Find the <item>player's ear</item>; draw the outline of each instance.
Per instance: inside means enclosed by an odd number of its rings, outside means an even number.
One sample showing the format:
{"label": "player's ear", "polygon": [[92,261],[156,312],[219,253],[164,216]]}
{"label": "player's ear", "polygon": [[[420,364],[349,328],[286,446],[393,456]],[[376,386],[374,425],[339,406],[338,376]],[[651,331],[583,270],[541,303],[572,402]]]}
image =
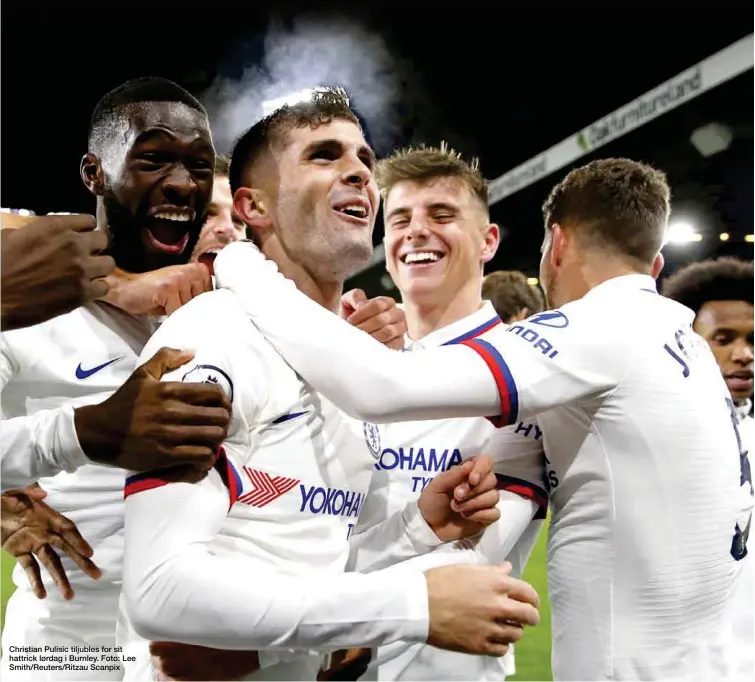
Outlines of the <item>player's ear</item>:
{"label": "player's ear", "polygon": [[524,320],[530,316],[530,312],[528,308],[524,307],[513,316],[513,321],[520,321]]}
{"label": "player's ear", "polygon": [[250,228],[257,230],[265,230],[272,228],[272,217],[269,212],[268,207],[268,203],[263,191],[247,187],[239,187],[236,191],[233,198],[234,210]]}
{"label": "player's ear", "polygon": [[665,264],[665,259],[663,255],[659,252],[656,256],[653,263],[651,267],[651,276],[656,280],[662,271]]}
{"label": "player's ear", "polygon": [[496,224],[489,224],[485,229],[483,233],[483,246],[481,254],[481,259],[483,263],[487,263],[494,257],[500,242],[500,227]]}
{"label": "player's ear", "polygon": [[552,267],[560,267],[564,259],[569,242],[569,235],[558,223],[554,223],[550,230],[550,258]]}
{"label": "player's ear", "polygon": [[105,183],[104,171],[98,158],[94,154],[88,153],[83,156],[80,165],[80,177],[89,191],[96,196],[102,196]]}

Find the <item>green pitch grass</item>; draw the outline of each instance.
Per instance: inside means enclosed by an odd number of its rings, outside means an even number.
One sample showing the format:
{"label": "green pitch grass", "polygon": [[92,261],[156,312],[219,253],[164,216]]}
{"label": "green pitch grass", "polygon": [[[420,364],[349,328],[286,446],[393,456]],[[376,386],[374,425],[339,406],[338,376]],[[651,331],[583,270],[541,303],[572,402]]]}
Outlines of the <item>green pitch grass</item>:
{"label": "green pitch grass", "polygon": [[[547,596],[545,543],[548,529],[544,529],[530,558],[524,577],[538,592],[541,598],[541,623],[538,627],[528,629],[522,641],[516,645],[516,663],[517,673],[511,680],[546,681],[552,680],[550,661],[550,609]],[[14,589],[11,576],[14,561],[6,552],[0,552],[1,589],[0,618],[0,629],[4,622],[6,604]]]}

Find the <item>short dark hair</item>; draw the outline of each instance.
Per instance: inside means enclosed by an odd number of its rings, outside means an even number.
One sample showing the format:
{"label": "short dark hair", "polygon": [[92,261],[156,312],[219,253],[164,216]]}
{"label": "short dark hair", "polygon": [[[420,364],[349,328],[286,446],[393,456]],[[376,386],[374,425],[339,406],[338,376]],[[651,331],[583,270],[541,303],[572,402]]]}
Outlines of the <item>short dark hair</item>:
{"label": "short dark hair", "polygon": [[665,280],[662,289],[664,295],[688,307],[697,315],[704,304],[710,301],[743,301],[753,304],[753,262],[730,257],[723,257],[691,264],[681,269]]}
{"label": "short dark hair", "polygon": [[645,164],[622,158],[608,158],[594,161],[572,171],[554,187],[542,208],[546,230],[550,230],[555,223],[572,228],[582,238],[585,246],[604,249],[647,265],[651,264],[663,245],[670,208],[670,189],[664,173]]}
{"label": "short dark hair", "polygon": [[229,180],[233,194],[244,183],[243,179],[246,170],[259,160],[272,145],[282,142],[291,130],[308,126],[313,129],[331,122],[335,119],[344,119],[352,122],[362,129],[357,115],[350,109],[348,97],[341,88],[317,88],[307,101],[291,105],[284,105],[262,119],[246,131],[235,143],[231,156]]}
{"label": "short dark hair", "polygon": [[142,77],[127,81],[109,92],[98,102],[91,116],[88,138],[89,151],[98,155],[106,140],[111,137],[112,128],[118,117],[123,116],[129,107],[139,103],[165,101],[182,103],[206,116],[207,112],[202,104],[184,88],[173,82],[159,77]]}
{"label": "short dark hair", "polygon": [[502,271],[494,271],[484,278],[482,288],[482,298],[490,301],[501,319],[505,322],[508,322],[525,308],[532,314],[540,312],[544,309],[544,299],[539,289],[529,284],[526,275],[518,271]]}
{"label": "short dark hair", "polygon": [[216,155],[215,172],[215,177],[229,177],[230,167],[230,160],[227,156],[221,155]]}

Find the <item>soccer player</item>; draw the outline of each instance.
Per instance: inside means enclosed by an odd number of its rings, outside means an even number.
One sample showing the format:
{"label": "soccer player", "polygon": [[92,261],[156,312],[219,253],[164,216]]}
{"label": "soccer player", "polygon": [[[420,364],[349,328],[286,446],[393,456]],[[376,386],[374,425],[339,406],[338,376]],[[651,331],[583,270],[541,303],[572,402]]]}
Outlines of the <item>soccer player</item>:
{"label": "soccer player", "polygon": [[[214,262],[217,285],[230,289],[265,336],[304,379],[350,414],[377,422],[491,415],[502,426],[538,416],[549,461],[547,468],[552,512],[547,553],[553,636],[553,671],[555,679],[707,679],[713,677],[712,650],[729,646],[722,636],[726,603],[746,547],[746,524],[736,499],[743,475],[730,395],[706,343],[691,329],[693,314],[689,309],[657,294],[655,279],[664,264],[660,254],[669,215],[669,189],[662,172],[626,159],[604,159],[572,171],[552,191],[544,205],[545,231],[540,278],[553,308],[505,329],[497,327],[478,338],[420,353],[393,353],[324,314],[275,271],[251,244],[241,242],[227,247]],[[316,328],[319,335],[301,333]]]}
{"label": "soccer player", "polygon": [[216,156],[215,177],[212,196],[204,226],[191,257],[192,262],[202,262],[211,267],[215,255],[226,245],[246,237],[246,226],[234,209],[229,177],[230,167],[230,160],[223,156]]}
{"label": "soccer player", "polygon": [[211,276],[212,262],[217,252],[227,244],[245,237],[245,226],[233,210],[229,179],[229,159],[217,155],[212,194],[206,213],[206,219],[188,263],[170,266],[142,273],[131,273],[118,269],[107,279],[111,289],[103,299],[133,315],[169,315],[197,295],[212,289]]}
{"label": "soccer player", "polygon": [[[404,349],[415,353],[479,336],[502,323],[492,305],[481,298],[484,264],[494,256],[499,242],[499,226],[490,223],[487,200],[487,186],[475,160],[470,163],[443,144],[440,148],[422,147],[400,151],[378,164],[376,178],[384,201],[386,266],[400,293],[409,327]],[[544,517],[548,499],[542,483],[544,472],[540,428],[534,423],[521,423],[515,428],[497,430],[483,418],[388,424],[382,428],[382,448],[352,541],[352,555],[358,557],[362,543],[377,525],[420,496],[421,492],[437,473],[484,451],[493,457],[501,495],[501,520],[491,526],[475,546],[481,563],[499,563],[507,556],[514,566],[513,574],[520,574],[543,522],[531,519]],[[399,642],[379,649],[374,655],[369,673],[382,680],[455,679],[501,679],[514,672],[511,648],[503,659],[447,652],[421,644]],[[511,550],[526,528],[526,537]],[[517,494],[528,490],[529,499]]]}
{"label": "soccer player", "polygon": [[[663,294],[694,310],[695,316],[693,327],[710,345],[731,394],[739,422],[739,430],[746,459],[742,464],[743,471],[751,472],[751,454],[755,439],[755,423],[752,416],[753,376],[753,283],[753,263],[731,258],[721,258],[692,264],[678,271],[664,283]],[[720,679],[752,679],[755,674],[755,611],[755,571],[750,554],[740,562],[742,572],[730,606],[728,626],[731,640],[737,644],[729,657],[722,656],[717,671]],[[752,504],[753,490],[751,476],[742,476],[740,493],[744,510]]]}
{"label": "soccer player", "polygon": [[[137,370],[139,352],[154,330],[150,318],[132,316],[104,303],[93,303],[36,326],[1,334],[0,349],[3,425],[3,488],[20,487],[64,468],[66,472],[40,480],[46,503],[72,521],[94,550],[93,557],[103,575],[94,582],[64,556],[62,564],[77,595],[70,603],[48,588],[46,600],[37,600],[19,565],[14,576],[17,589],[8,602],[2,641],[4,653],[17,646],[114,646],[117,605],[121,577],[124,470],[91,463],[124,463],[131,469],[189,462],[201,468],[210,466],[228,427],[230,403],[218,387],[159,383],[160,375],[185,363],[192,354],[164,349]],[[109,250],[119,268],[139,272],[185,262],[198,238],[211,192],[215,157],[206,112],[196,99],[174,83],[160,79],[138,79],[124,84],[101,99],[92,116],[87,152],[81,164],[81,178],[97,200],[97,224],[108,236]],[[121,679],[120,664],[98,661],[99,670],[75,671],[10,670],[7,654],[2,661],[3,680]]]}
{"label": "soccer player", "polygon": [[491,272],[484,278],[482,286],[482,296],[484,300],[489,300],[504,323],[511,324],[543,311],[544,303],[540,290],[536,287],[529,284],[525,275],[518,271],[502,271]]}
{"label": "soccer player", "polygon": [[[139,659],[129,678],[142,679],[151,674],[149,651],[135,633],[147,639],[235,650],[267,649],[251,655],[247,667],[231,677],[249,674],[261,665],[266,679],[315,679],[322,658],[305,651],[280,654],[275,649],[333,649],[406,640],[471,651],[500,654],[522,631],[509,622],[532,623],[538,619],[533,606],[506,598],[510,582],[514,598],[536,601],[530,590],[495,567],[443,566],[424,574],[415,564],[369,575],[344,574],[349,551],[348,537],[359,515],[380,448],[381,431],[372,424],[351,419],[301,381],[253,326],[230,291],[216,291],[196,298],[167,319],[143,352],[164,344],[189,342],[195,359],[172,376],[187,382],[210,381],[223,387],[233,405],[232,424],[215,468],[205,477],[134,476],[127,481],[125,565],[120,631],[125,653]],[[328,88],[304,102],[277,110],[247,131],[232,151],[231,180],[236,209],[269,259],[264,267],[280,267],[325,315],[337,319],[344,279],[372,257],[371,234],[378,208],[378,196],[373,177],[374,155],[341,91]],[[445,490],[452,470],[429,486],[420,502],[407,505],[383,523],[372,548],[389,543],[394,562],[481,530],[472,514],[465,522],[455,511],[474,511],[464,501],[450,510]],[[496,501],[493,476],[476,483],[470,476],[469,495],[485,483]],[[443,513],[427,515],[434,501],[442,504]],[[367,557],[357,568],[370,571],[375,565]]]}

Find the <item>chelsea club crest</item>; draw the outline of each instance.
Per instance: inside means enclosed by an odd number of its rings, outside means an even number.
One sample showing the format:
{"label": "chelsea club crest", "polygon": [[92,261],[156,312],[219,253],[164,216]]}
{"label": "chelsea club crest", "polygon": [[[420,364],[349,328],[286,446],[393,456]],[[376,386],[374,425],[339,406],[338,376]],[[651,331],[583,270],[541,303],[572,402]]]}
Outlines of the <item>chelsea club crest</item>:
{"label": "chelsea club crest", "polygon": [[379,459],[381,455],[381,444],[380,433],[377,425],[365,422],[363,422],[363,427],[365,440],[374,458]]}

